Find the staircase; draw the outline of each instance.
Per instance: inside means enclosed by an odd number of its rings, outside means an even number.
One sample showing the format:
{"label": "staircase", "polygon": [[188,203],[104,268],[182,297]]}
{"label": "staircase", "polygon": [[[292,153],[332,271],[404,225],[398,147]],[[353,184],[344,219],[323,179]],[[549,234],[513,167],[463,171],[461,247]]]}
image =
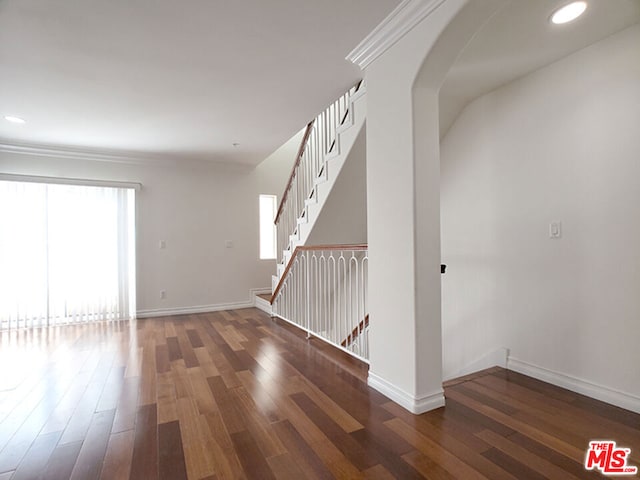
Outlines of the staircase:
{"label": "staircase", "polygon": [[272,292],[276,288],[296,248],[305,244],[356,140],[365,123],[366,113],[365,83],[360,82],[308,124],[293,168],[279,206],[275,221],[277,227],[278,249],[278,260],[276,274],[272,276]]}
{"label": "staircase", "polygon": [[[336,215],[336,201],[341,202],[344,185],[352,189],[363,165],[350,163],[337,187],[335,200],[327,202],[351,151],[362,153],[363,137],[359,135],[365,125],[366,103],[364,83],[360,82],[348,91],[308,124],[276,216],[278,247],[277,272],[272,277],[271,314],[293,324],[307,332],[308,336],[319,338],[364,361],[368,361],[368,342],[369,320],[367,303],[368,253],[367,245],[331,245],[309,246],[308,242],[324,207],[328,204],[321,223]],[[340,213],[347,213],[338,202]],[[317,232],[323,232],[325,227],[318,227]],[[355,207],[358,202],[347,202]]]}
{"label": "staircase", "polygon": [[296,248],[288,265],[272,297],[273,315],[295,325],[308,333],[309,337],[316,337],[366,362],[369,357],[368,333],[369,329],[368,300],[368,245],[325,245],[323,246],[300,246]]}

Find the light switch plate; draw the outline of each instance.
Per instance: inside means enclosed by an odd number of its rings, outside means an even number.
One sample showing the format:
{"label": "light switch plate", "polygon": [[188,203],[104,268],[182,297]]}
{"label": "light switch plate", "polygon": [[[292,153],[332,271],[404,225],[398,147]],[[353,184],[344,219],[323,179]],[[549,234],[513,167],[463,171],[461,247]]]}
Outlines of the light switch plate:
{"label": "light switch plate", "polygon": [[549,224],[549,238],[554,239],[558,239],[562,237],[562,223],[558,221],[554,221]]}

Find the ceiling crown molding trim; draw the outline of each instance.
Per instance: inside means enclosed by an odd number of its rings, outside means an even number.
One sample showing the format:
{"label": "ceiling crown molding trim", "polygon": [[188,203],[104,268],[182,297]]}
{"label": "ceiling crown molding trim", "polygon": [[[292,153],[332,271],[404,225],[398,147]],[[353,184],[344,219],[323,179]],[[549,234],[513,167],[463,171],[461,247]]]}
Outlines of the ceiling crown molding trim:
{"label": "ceiling crown molding trim", "polygon": [[15,144],[0,140],[0,153],[19,154],[52,158],[104,162],[108,163],[163,167],[177,167],[222,170],[239,173],[246,173],[255,169],[254,165],[230,161],[210,160],[200,159],[177,153],[172,155],[159,153],[155,154],[125,151],[115,151],[39,145]]}
{"label": "ceiling crown molding trim", "polygon": [[364,69],[393,45],[423,20],[448,0],[403,0],[356,48],[347,55],[347,60]]}
{"label": "ceiling crown molding trim", "polygon": [[0,173],[0,180],[5,181],[52,184],[61,185],[68,185],[91,186],[101,187],[122,188],[138,190],[142,189],[142,184],[138,182],[110,181],[102,180],[62,177],[55,177],[34,175],[12,174],[8,174]]}
{"label": "ceiling crown molding trim", "polygon": [[[38,156],[70,159],[89,160],[113,163],[136,164],[149,164],[151,161],[158,165],[158,157],[152,158],[130,152],[116,153],[103,150],[85,150],[47,146],[41,146],[18,144],[0,143],[0,152]],[[164,163],[168,162],[165,158]]]}

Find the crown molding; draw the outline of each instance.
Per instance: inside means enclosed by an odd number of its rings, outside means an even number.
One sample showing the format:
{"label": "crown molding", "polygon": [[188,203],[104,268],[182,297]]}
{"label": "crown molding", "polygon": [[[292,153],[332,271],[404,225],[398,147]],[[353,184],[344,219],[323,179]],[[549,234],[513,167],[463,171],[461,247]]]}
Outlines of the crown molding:
{"label": "crown molding", "polygon": [[51,184],[66,185],[92,186],[101,187],[123,188],[138,190],[142,189],[142,184],[138,182],[108,181],[102,180],[62,177],[55,177],[35,175],[12,174],[0,173],[0,180],[4,181],[8,181]]}
{"label": "crown molding", "polygon": [[356,48],[347,55],[347,60],[364,69],[393,45],[423,20],[448,0],[403,0]]}
{"label": "crown molding", "polygon": [[0,139],[0,153],[18,154],[51,158],[79,160],[134,165],[164,167],[183,167],[226,170],[232,172],[246,173],[255,169],[255,165],[231,161],[215,160],[208,160],[197,157],[182,154],[154,153],[126,151],[114,151],[98,149],[84,149],[43,145],[33,145],[13,143],[9,143],[4,140]]}
{"label": "crown molding", "polygon": [[79,149],[67,147],[59,147],[40,145],[32,145],[8,143],[2,142],[0,145],[0,152],[37,156],[97,161],[113,163],[140,164],[144,165],[152,162],[155,164],[161,163],[174,165],[175,161],[164,159],[160,159],[156,156],[153,156],[131,152],[114,152],[106,150],[92,149]]}

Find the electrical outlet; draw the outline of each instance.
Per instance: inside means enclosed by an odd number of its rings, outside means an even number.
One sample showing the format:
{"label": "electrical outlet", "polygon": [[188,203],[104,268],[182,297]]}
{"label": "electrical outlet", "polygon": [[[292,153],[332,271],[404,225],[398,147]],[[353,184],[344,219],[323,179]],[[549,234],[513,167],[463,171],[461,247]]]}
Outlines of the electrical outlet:
{"label": "electrical outlet", "polygon": [[166,247],[166,241],[164,240],[160,240],[159,243],[159,248],[161,249],[165,249]]}
{"label": "electrical outlet", "polygon": [[165,290],[161,290],[160,293],[160,299],[166,299],[166,292]]}
{"label": "electrical outlet", "polygon": [[233,246],[233,241],[231,240],[226,240],[225,243],[225,247],[228,248],[233,248],[234,244]]}

